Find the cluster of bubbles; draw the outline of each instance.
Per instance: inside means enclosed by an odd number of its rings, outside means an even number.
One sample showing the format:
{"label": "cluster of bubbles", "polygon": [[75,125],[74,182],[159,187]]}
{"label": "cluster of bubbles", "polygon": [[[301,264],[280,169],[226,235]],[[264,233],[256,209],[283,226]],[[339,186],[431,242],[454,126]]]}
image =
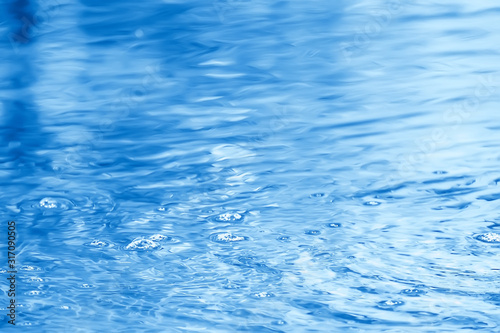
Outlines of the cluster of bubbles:
{"label": "cluster of bubbles", "polygon": [[169,240],[172,238],[160,234],[156,234],[149,237],[150,238],[142,237],[138,237],[136,238],[124,248],[126,250],[145,251],[158,249],[162,248],[160,242],[165,240]]}
{"label": "cluster of bubbles", "polygon": [[238,222],[243,221],[244,217],[243,213],[233,212],[227,212],[212,217],[211,220],[215,222]]}
{"label": "cluster of bubbles", "polygon": [[476,235],[476,239],[482,242],[489,243],[500,243],[500,234],[494,233],[487,233],[485,234],[481,234],[477,236]]}
{"label": "cluster of bubbles", "polygon": [[249,239],[247,237],[234,235],[228,232],[222,232],[224,233],[219,233],[211,235],[210,239],[215,242],[222,243],[226,243],[242,241]]}

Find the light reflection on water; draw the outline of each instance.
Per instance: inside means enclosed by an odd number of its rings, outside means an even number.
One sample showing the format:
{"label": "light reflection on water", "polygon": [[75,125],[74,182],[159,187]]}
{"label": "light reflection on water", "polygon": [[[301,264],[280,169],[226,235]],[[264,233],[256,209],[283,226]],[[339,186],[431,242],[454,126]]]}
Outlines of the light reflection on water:
{"label": "light reflection on water", "polygon": [[[334,1],[295,2],[235,1],[153,1],[145,3],[55,0],[51,2],[9,1],[1,13],[2,57],[1,163],[3,220],[16,219],[20,233],[18,319],[24,330],[84,332],[106,330],[193,332],[203,331],[300,332],[344,331],[413,332],[497,329],[499,222],[497,215],[499,114],[498,8],[485,2],[442,4],[424,2]],[[10,329],[3,320],[2,332]]]}

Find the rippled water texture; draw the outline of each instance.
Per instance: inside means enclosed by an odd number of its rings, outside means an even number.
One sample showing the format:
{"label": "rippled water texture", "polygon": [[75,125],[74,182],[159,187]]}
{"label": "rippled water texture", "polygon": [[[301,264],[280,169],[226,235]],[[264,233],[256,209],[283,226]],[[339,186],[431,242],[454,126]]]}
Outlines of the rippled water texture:
{"label": "rippled water texture", "polygon": [[[1,261],[2,275],[1,332],[432,332],[500,331],[500,220],[498,209],[500,194],[500,115],[499,8],[489,1],[360,1],[166,0],[162,1],[92,0],[3,0],[0,15],[0,97]],[[15,330],[7,322],[6,237],[8,220],[16,220],[19,235],[17,288],[18,316]]]}

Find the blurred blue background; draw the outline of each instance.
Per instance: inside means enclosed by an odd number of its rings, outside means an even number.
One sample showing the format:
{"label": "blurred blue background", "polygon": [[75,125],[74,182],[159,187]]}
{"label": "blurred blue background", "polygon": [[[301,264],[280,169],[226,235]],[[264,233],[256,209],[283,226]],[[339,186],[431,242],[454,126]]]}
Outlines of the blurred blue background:
{"label": "blurred blue background", "polygon": [[[15,219],[19,233],[17,289],[18,315],[15,330],[7,322],[7,280],[2,278],[0,332],[411,332],[499,331],[500,297],[498,253],[500,249],[500,219],[498,215],[500,143],[499,83],[500,8],[489,1],[333,1],[191,0],[185,1],[3,0],[0,15],[0,161],[2,246],[6,244],[7,221]],[[6,248],[1,251],[2,276],[6,277]]]}

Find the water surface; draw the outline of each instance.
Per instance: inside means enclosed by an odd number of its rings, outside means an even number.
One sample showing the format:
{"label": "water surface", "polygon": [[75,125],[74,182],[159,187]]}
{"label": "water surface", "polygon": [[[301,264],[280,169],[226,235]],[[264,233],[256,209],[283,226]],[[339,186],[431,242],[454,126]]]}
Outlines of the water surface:
{"label": "water surface", "polygon": [[[500,118],[498,45],[500,40],[499,8],[490,2],[370,1],[178,1],[172,0],[143,2],[82,0],[16,1],[5,1],[0,14],[1,58],[0,168],[2,221],[16,220],[19,234],[17,331],[30,332],[416,332],[497,331],[500,305],[499,280],[500,220],[498,216]],[[8,296],[3,291],[1,332],[13,331],[5,316]],[[2,250],[2,270],[7,258]]]}

